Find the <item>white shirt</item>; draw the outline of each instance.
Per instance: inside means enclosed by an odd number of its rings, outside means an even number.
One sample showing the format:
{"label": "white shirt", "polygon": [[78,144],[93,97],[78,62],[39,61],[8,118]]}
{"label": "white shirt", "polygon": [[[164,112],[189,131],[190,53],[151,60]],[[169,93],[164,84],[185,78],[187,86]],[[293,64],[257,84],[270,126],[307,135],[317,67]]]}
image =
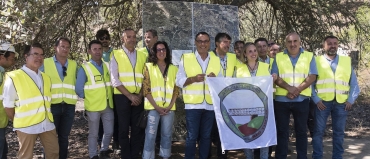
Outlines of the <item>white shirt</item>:
{"label": "white shirt", "polygon": [[[3,102],[4,108],[15,108],[15,101],[18,100],[18,96],[15,88],[11,79],[12,78],[6,78],[9,80],[5,80],[5,82],[3,88]],[[16,131],[16,130],[29,134],[38,134],[55,129],[55,125],[46,117],[45,120],[38,124],[29,127],[23,128],[15,128],[12,130]],[[32,70],[31,70],[24,65],[21,69],[26,72],[36,84],[42,93],[43,93],[43,80],[39,69],[37,73]]]}
{"label": "white shirt", "polygon": [[[176,77],[176,85],[181,88],[185,88],[184,85],[188,77],[186,75],[183,64],[183,59],[182,59],[179,65],[179,69],[177,74]],[[200,104],[185,104],[185,109],[199,109],[214,110],[213,105],[207,104],[205,100]],[[197,51],[195,52],[196,58],[202,69],[202,72],[205,74],[210,58],[209,52],[207,57],[203,62],[203,60]],[[221,69],[220,72],[218,74],[219,77],[222,77],[222,74]]]}

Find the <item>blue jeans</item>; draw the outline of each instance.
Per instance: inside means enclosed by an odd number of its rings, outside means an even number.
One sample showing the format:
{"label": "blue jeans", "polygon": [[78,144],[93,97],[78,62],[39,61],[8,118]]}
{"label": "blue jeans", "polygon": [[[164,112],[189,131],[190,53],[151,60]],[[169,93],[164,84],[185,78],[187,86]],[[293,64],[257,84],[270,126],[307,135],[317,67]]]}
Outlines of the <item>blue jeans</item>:
{"label": "blue jeans", "polygon": [[294,126],[296,138],[296,143],[297,159],[307,159],[307,123],[309,111],[309,99],[306,99],[301,102],[280,102],[276,101],[274,107],[275,117],[276,121],[277,139],[277,144],[275,154],[275,159],[286,159],[287,157],[289,137],[289,130],[290,114],[292,113],[294,120]]}
{"label": "blue jeans", "polygon": [[[260,150],[260,159],[268,159],[269,157],[269,147],[262,147],[264,148],[259,148]],[[247,159],[253,159],[254,157],[254,153],[252,152],[256,149],[244,149],[244,153],[245,153]]]}
{"label": "blue jeans", "polygon": [[74,119],[75,113],[75,105],[73,105],[62,103],[58,103],[60,104],[52,104],[51,107],[51,111],[53,115],[55,127],[56,127],[56,131],[58,135],[59,151],[59,159],[66,159],[68,155],[68,144],[69,146],[68,140]]}
{"label": "blue jeans", "polygon": [[211,132],[213,124],[213,120],[215,119],[215,115],[213,110],[211,111],[203,109],[187,109],[185,110],[186,114],[186,121],[187,133],[186,142],[185,159],[193,159],[195,158],[196,146],[196,142],[199,135],[199,159],[207,159],[210,150],[211,136]]}
{"label": "blue jeans", "polygon": [[323,137],[326,127],[327,119],[330,114],[331,114],[332,120],[333,138],[332,143],[333,141],[333,149],[332,158],[335,159],[342,159],[342,154],[344,153],[343,144],[345,133],[344,134],[348,111],[345,111],[345,104],[340,104],[335,101],[331,101],[329,102],[323,101],[323,103],[326,107],[326,109],[321,111],[316,107],[315,112],[315,124],[313,140],[313,153],[312,157],[315,159],[319,159],[323,158]]}
{"label": "blue jeans", "polygon": [[6,126],[5,128],[0,128],[0,159],[7,159],[8,147],[5,135],[6,130]]}
{"label": "blue jeans", "polygon": [[173,111],[169,111],[167,115],[161,116],[159,114],[156,110],[150,110],[148,114],[148,120],[147,125],[145,131],[145,141],[143,153],[143,159],[155,159],[155,142],[157,134],[158,126],[159,122],[161,122],[161,131],[160,129],[161,136],[160,147],[159,156],[163,157],[164,158],[168,158],[171,156],[172,136],[172,131],[175,114],[175,112]]}

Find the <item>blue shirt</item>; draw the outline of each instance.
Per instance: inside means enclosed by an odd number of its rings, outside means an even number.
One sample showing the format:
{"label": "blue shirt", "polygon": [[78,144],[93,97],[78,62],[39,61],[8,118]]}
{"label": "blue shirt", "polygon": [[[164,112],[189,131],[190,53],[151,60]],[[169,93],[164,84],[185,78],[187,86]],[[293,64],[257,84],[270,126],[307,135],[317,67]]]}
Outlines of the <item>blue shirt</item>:
{"label": "blue shirt", "polygon": [[[292,99],[287,98],[286,96],[282,96],[276,95],[275,100],[281,102],[300,102],[308,98],[310,98],[306,96],[300,95],[296,98]],[[304,52],[304,51],[301,47],[299,51],[299,54],[295,57],[291,57],[288,53],[287,49],[282,53],[287,54],[288,54],[289,57],[293,67],[294,68],[299,58],[302,53],[310,53],[308,52]],[[318,73],[316,65],[315,59],[313,56],[312,59],[310,63],[309,74],[312,74],[317,75]],[[276,60],[274,60],[271,71],[271,74],[275,73],[275,74],[279,75],[279,69],[277,65]]]}
{"label": "blue shirt", "polygon": [[111,46],[107,52],[105,52],[103,51],[102,57],[105,62],[109,62],[110,60],[110,55],[113,50],[113,49]]}
{"label": "blue shirt", "polygon": [[[87,77],[84,69],[83,68],[82,66],[78,71],[77,73],[77,77],[75,89],[76,94],[81,98],[84,98],[84,88],[85,84],[87,81]],[[90,61],[97,69],[100,73],[102,76],[103,74],[103,63],[102,63],[99,65],[94,61],[90,59]]]}
{"label": "blue shirt", "polygon": [[[1,65],[0,67],[0,86],[2,84],[4,79],[3,78],[5,74],[5,70]],[[1,89],[0,91],[2,91]]]}
{"label": "blue shirt", "polygon": [[[58,62],[54,54],[53,58],[54,62],[55,62],[57,71],[59,76],[62,81],[64,80],[63,71],[62,64]],[[39,69],[40,71],[45,72],[44,69],[44,63]],[[67,60],[64,66],[67,68],[68,68],[68,60]]]}
{"label": "blue shirt", "polygon": [[[354,103],[358,96],[360,92],[360,91],[356,75],[354,72],[353,68],[351,68],[351,74],[349,82],[350,87],[349,94],[347,101],[348,102],[352,104]],[[339,59],[339,55],[338,55],[332,60],[327,57],[326,54],[324,56],[327,60],[333,72],[335,73],[338,63]],[[317,92],[315,91],[312,92],[312,97],[313,101],[317,104],[321,99],[317,96]],[[316,80],[313,85],[313,88],[315,88],[316,82]]]}

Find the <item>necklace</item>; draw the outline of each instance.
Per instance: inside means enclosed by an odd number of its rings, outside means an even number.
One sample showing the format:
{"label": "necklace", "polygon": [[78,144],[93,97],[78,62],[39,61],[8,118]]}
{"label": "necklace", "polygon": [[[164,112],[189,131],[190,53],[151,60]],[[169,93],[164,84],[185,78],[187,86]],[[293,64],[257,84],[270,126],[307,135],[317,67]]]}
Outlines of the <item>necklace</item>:
{"label": "necklace", "polygon": [[257,61],[252,69],[247,63],[248,68],[251,73],[254,73],[256,69],[257,65],[258,67],[258,63]]}

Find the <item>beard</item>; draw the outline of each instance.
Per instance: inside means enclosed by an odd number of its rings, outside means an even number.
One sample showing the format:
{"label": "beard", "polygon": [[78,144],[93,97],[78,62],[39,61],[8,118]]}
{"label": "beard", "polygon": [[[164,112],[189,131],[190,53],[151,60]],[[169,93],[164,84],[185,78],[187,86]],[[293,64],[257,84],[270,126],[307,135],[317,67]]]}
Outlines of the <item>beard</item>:
{"label": "beard", "polygon": [[331,56],[336,55],[337,54],[337,50],[335,48],[334,50],[330,50],[326,51],[327,54]]}

